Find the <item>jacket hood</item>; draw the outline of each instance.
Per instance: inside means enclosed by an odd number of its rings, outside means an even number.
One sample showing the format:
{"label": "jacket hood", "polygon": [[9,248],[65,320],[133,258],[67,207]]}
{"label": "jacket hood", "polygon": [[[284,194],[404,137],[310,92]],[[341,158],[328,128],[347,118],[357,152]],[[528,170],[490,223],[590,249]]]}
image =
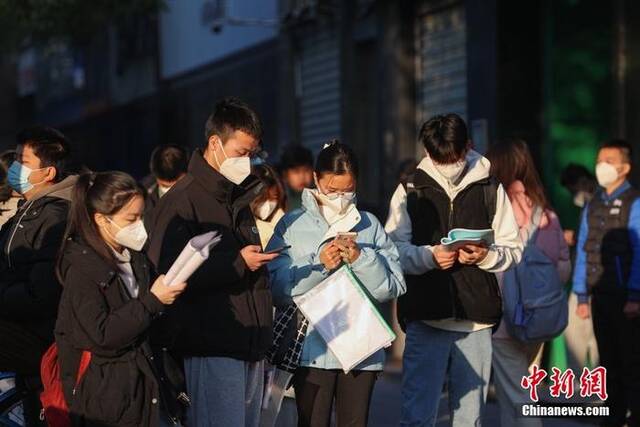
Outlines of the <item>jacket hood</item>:
{"label": "jacket hood", "polygon": [[417,168],[423,171],[445,190],[451,199],[470,185],[489,178],[491,165],[489,160],[474,150],[469,150],[466,157],[467,167],[461,179],[456,183],[451,184],[437,171],[432,159],[428,156],[423,159],[419,164]]}
{"label": "jacket hood", "polygon": [[47,188],[36,194],[33,200],[37,200],[46,197],[52,197],[70,201],[72,200],[73,189],[77,181],[78,176],[72,175],[53,185]]}

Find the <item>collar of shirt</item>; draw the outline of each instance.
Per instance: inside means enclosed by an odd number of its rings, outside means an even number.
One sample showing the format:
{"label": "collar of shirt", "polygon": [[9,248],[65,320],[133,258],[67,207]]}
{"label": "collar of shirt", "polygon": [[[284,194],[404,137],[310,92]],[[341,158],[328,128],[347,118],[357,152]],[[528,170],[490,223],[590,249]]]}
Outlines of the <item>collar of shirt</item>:
{"label": "collar of shirt", "polygon": [[131,255],[128,249],[126,248],[125,247],[122,253],[120,253],[111,247],[112,253],[113,253],[119,264],[127,264],[131,262]]}
{"label": "collar of shirt", "polygon": [[631,184],[627,181],[625,180],[613,193],[609,194],[607,194],[605,190],[601,190],[600,195],[601,199],[606,202],[610,202],[618,198],[622,194],[630,188],[631,188]]}

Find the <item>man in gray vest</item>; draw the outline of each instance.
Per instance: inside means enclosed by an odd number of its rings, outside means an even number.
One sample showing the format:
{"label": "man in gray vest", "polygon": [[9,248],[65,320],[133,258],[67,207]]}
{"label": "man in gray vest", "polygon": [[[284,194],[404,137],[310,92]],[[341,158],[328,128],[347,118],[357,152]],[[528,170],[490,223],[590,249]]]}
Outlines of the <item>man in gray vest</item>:
{"label": "man in gray vest", "polygon": [[[610,416],[606,423],[607,426],[640,425],[640,194],[627,180],[631,167],[631,144],[621,139],[603,143],[597,155],[596,176],[601,189],[583,210],[577,248],[577,256],[572,288],[578,297],[577,315],[584,319],[593,316],[593,324],[602,366],[607,370],[607,389],[609,397],[606,404],[610,409]],[[629,409],[631,413],[630,419],[626,420]]]}

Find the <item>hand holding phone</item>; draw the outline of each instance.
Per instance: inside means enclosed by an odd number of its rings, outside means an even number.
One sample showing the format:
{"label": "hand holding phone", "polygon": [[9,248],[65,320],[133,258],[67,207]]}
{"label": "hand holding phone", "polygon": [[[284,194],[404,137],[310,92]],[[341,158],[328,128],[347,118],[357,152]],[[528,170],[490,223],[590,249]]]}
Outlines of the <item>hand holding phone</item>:
{"label": "hand holding phone", "polygon": [[360,249],[356,243],[357,232],[339,232],[334,241],[336,246],[340,249],[340,253],[342,258],[344,262],[348,263],[352,263],[359,257],[360,253]]}
{"label": "hand holding phone", "polygon": [[291,248],[291,245],[287,245],[283,246],[263,252],[265,254],[278,254],[287,249]]}
{"label": "hand holding phone", "polygon": [[358,233],[356,232],[338,232],[335,238],[336,245],[337,244],[341,246],[347,246],[352,243],[355,243]]}

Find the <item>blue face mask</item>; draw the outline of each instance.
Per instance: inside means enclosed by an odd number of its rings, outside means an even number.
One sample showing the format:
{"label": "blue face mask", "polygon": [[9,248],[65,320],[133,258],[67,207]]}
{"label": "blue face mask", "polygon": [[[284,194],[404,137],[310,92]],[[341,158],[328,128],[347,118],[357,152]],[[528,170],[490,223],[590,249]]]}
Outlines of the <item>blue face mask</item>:
{"label": "blue face mask", "polygon": [[33,171],[46,169],[47,168],[32,169],[24,165],[17,161],[14,161],[8,171],[7,181],[11,188],[12,188],[17,192],[23,195],[33,189],[37,185],[41,184],[42,182],[35,184],[29,183],[29,177]]}

